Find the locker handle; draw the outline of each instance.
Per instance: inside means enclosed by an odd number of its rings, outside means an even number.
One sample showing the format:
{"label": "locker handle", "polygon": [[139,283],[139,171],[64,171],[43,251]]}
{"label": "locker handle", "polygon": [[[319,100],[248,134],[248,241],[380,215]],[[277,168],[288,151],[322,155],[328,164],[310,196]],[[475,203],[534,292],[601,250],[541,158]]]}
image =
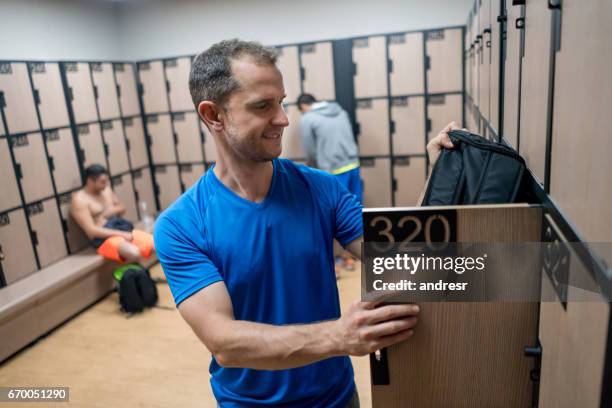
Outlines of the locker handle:
{"label": "locker handle", "polygon": [[56,170],[55,169],[54,158],[51,156],[49,156],[48,159],[49,166],[52,172]]}
{"label": "locker handle", "polygon": [[94,97],[95,99],[99,99],[98,87],[95,85],[93,85],[93,89]]}
{"label": "locker handle", "polygon": [[485,28],[483,32],[485,34],[491,34],[492,30],[491,32],[491,28]]}
{"label": "locker handle", "polygon": [[2,245],[0,245],[0,261],[4,261],[5,260],[5,256],[3,252]]}
{"label": "locker handle", "polygon": [[498,17],[497,15],[497,22],[501,22],[500,23],[508,21],[507,20],[507,16],[503,15],[499,15]]}
{"label": "locker handle", "polygon": [[3,91],[0,91],[0,106],[1,108],[5,108],[6,107],[6,103],[4,93]]}
{"label": "locker handle", "polygon": [[40,100],[40,94],[38,89],[33,89],[33,91],[34,101],[36,105],[40,105],[41,101]]}
{"label": "locker handle", "polygon": [[73,92],[72,87],[70,87],[69,85],[68,90],[69,99],[72,101],[74,100],[74,96]]}
{"label": "locker handle", "polygon": [[535,345],[537,346],[527,346],[524,348],[524,352],[525,356],[530,357],[538,357],[542,355],[542,349],[540,345]]}
{"label": "locker handle", "polygon": [[19,179],[23,179],[23,175],[20,163],[15,163],[15,169],[16,177]]}
{"label": "locker handle", "polygon": [[516,29],[524,29],[525,25],[525,18],[521,17],[516,19],[515,24]]}
{"label": "locker handle", "polygon": [[126,138],[125,140],[126,146],[126,148],[129,152],[131,149],[130,140]]}
{"label": "locker handle", "polygon": [[491,48],[491,42],[490,40],[486,42],[486,46],[487,48]]}
{"label": "locker handle", "polygon": [[393,72],[394,68],[393,61],[392,59],[388,59],[388,72],[391,73]]}
{"label": "locker handle", "polygon": [[391,134],[395,134],[396,132],[396,125],[394,120],[391,120],[390,123],[390,132]]}
{"label": "locker handle", "polygon": [[548,0],[548,8],[552,10],[555,9],[561,9],[561,0]]}
{"label": "locker handle", "polygon": [[512,5],[525,5],[526,1],[524,0],[513,0],[512,3]]}
{"label": "locker handle", "polygon": [[170,92],[170,84],[169,80],[166,80],[166,88],[167,92]]}
{"label": "locker handle", "polygon": [[86,161],[86,156],[85,151],[84,149],[80,149],[80,152],[81,160],[84,164]]}
{"label": "locker handle", "polygon": [[301,79],[303,82],[306,78],[305,71],[304,67],[300,67],[300,73]]}
{"label": "locker handle", "polygon": [[64,233],[68,233],[68,222],[64,219],[62,218],[61,220],[62,228],[64,232]]}
{"label": "locker handle", "polygon": [[31,233],[32,241],[34,245],[34,246],[38,246],[39,244],[37,233],[35,230],[32,230]]}
{"label": "locker handle", "polygon": [[116,90],[118,98],[119,97],[121,97],[121,89],[120,85],[116,85]]}
{"label": "locker handle", "polygon": [[110,155],[110,151],[109,147],[107,143],[104,143],[103,146],[105,154],[105,156],[109,157],[108,156]]}

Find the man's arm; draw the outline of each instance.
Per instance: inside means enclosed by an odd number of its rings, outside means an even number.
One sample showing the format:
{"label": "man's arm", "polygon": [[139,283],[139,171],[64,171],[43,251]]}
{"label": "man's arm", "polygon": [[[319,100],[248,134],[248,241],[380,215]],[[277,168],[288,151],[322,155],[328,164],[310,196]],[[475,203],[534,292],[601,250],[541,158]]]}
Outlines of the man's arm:
{"label": "man's arm", "polygon": [[125,214],[126,210],[125,206],[121,203],[113,190],[112,191],[109,186],[112,203],[112,207],[105,212],[105,217],[108,218],[116,216],[122,216]]}
{"label": "man's arm", "polygon": [[132,239],[131,233],[102,227],[96,225],[89,209],[87,202],[76,197],[74,194],[71,201],[70,213],[73,218],[90,239],[97,238],[107,238],[113,236],[122,236],[128,240]]}
{"label": "man's arm", "polygon": [[349,309],[340,319],[310,324],[280,326],[236,320],[234,316],[231,301],[224,282],[216,282],[206,287],[185,300],[179,306],[179,312],[200,339],[212,353],[219,364],[226,367],[236,367],[271,370],[294,368],[315,362],[330,357],[344,355],[365,355],[409,338],[413,335],[412,329],[417,323],[418,306],[412,305],[387,305],[383,306],[376,302],[354,302]]}

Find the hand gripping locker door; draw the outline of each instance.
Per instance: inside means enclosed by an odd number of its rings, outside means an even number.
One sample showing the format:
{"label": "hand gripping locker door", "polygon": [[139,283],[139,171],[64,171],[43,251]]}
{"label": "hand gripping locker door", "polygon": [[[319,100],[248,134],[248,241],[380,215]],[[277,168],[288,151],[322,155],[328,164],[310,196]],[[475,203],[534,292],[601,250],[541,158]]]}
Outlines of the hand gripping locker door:
{"label": "hand gripping locker door", "polygon": [[192,111],[194,107],[190,94],[188,83],[191,66],[191,57],[183,57],[180,58],[164,60],[164,65],[168,89],[168,96],[170,104],[170,110],[173,112],[188,111]]}
{"label": "hand gripping locker door", "polygon": [[9,139],[2,137],[0,140],[0,191],[2,192],[0,195],[0,212],[3,212],[11,208],[17,207],[21,204],[21,200],[16,178],[9,148]]}
{"label": "hand gripping locker door", "polygon": [[393,152],[393,156],[399,156],[417,154],[424,154],[426,150],[425,145],[425,99],[422,95],[412,97],[396,97],[391,100],[391,129]]}
{"label": "hand gripping locker door", "polygon": [[0,105],[4,111],[6,122],[6,132],[9,134],[17,134],[39,130],[39,126],[27,66],[25,63],[18,63],[0,62],[0,93],[2,93],[2,98],[0,98]]}
{"label": "hand gripping locker door", "polygon": [[522,47],[521,45],[524,26],[524,18],[522,17],[524,6],[518,5],[512,5],[512,2],[506,0],[507,23],[505,51],[504,74],[503,115],[503,128],[502,135],[510,145],[516,149],[519,149],[519,131],[518,127],[519,111],[520,79],[521,73]]}
{"label": "hand gripping locker door", "polygon": [[145,215],[142,212],[144,206],[149,215],[153,215],[157,208],[153,187],[153,182],[149,168],[148,167],[132,172],[137,202],[140,210],[141,210],[140,214],[141,218]]}
{"label": "hand gripping locker door", "polygon": [[167,88],[162,61],[138,62],[138,71],[141,88],[143,105],[145,114],[163,113],[169,111],[167,92]]}
{"label": "hand gripping locker door", "polygon": [[149,141],[152,160],[154,165],[161,164],[176,163],[175,145],[175,141],[169,114],[161,114],[159,115],[150,115],[146,116],[146,124],[149,137]]}
{"label": "hand gripping locker door", "polygon": [[97,99],[97,104],[99,112],[100,120],[105,120],[114,119],[120,117],[119,105],[113,67],[111,63],[90,63],[90,67],[94,86],[94,93]]}
{"label": "hand gripping locker door", "polygon": [[300,46],[300,53],[302,68],[302,79],[303,91],[312,95],[318,100],[335,100],[335,88],[333,58],[332,42],[321,42]]}
{"label": "hand gripping locker door", "polygon": [[425,157],[393,157],[394,193],[394,206],[416,206],[419,197],[424,188],[425,182],[426,161]]}
{"label": "hand gripping locker door", "polygon": [[180,171],[181,183],[185,191],[188,189],[202,177],[206,170],[205,166],[202,164],[181,164],[179,171]]}
{"label": "hand gripping locker door", "polygon": [[181,190],[178,169],[177,165],[162,165],[154,167],[155,177],[155,184],[161,209],[160,210],[162,211],[172,204],[181,194]]}
{"label": "hand gripping locker door", "polygon": [[48,130],[44,132],[44,137],[51,165],[52,173],[56,188],[58,194],[73,190],[81,186],[81,174],[74,144],[73,136],[71,128],[62,128],[60,129]]}
{"label": "hand gripping locker door", "polygon": [[68,127],[70,124],[62,80],[58,63],[36,62],[31,62],[29,65],[35,97],[40,115],[43,129]]}
{"label": "hand gripping locker door", "polygon": [[64,257],[68,254],[63,235],[64,233],[55,197],[44,201],[30,204],[26,208],[26,212],[29,218],[34,242],[41,269],[56,261]]}
{"label": "hand gripping locker door", "polygon": [[105,151],[100,126],[97,122],[92,124],[77,125],[77,135],[80,147],[80,159],[84,168],[85,168],[93,164],[98,164],[107,167]]}
{"label": "hand gripping locker door", "polygon": [[118,94],[122,115],[124,117],[130,117],[140,114],[140,109],[134,71],[134,65],[130,63],[114,63],[114,68]]}
{"label": "hand gripping locker door", "polygon": [[16,136],[12,136],[10,140],[14,156],[19,179],[22,187],[25,203],[31,203],[53,195],[53,187],[42,135],[39,133],[32,133]]}
{"label": "hand gripping locker door", "polygon": [[387,96],[387,78],[388,70],[387,65],[386,40],[386,36],[377,36],[375,37],[366,37],[353,40],[353,46],[352,50],[354,73],[354,90],[355,98],[371,98]]}
{"label": "hand gripping locker door", "polygon": [[295,103],[301,91],[301,80],[300,73],[301,73],[299,61],[298,47],[296,46],[277,47],[278,56],[277,65],[283,76],[283,81],[286,94],[285,103]]}
{"label": "hand gripping locker door", "polygon": [[34,272],[37,268],[36,260],[26,219],[24,210],[20,208],[9,212],[0,213],[0,261],[7,285],[8,285]]}
{"label": "hand gripping locker door", "polygon": [[425,33],[426,38],[427,66],[427,81],[428,93],[439,93],[462,92],[462,30],[458,28],[456,29],[450,29],[429,31]]}
{"label": "hand gripping locker door", "polygon": [[142,119],[138,116],[123,119],[123,126],[132,169],[138,169],[149,165],[144,129]]}
{"label": "hand gripping locker door", "polygon": [[64,231],[68,245],[69,252],[73,254],[83,249],[89,245],[89,239],[70,214],[71,199],[72,193],[66,193],[59,196],[60,208],[60,212]]}
{"label": "hand gripping locker door", "polygon": [[360,156],[369,156],[390,155],[389,138],[389,126],[388,99],[379,99],[361,100],[357,101],[356,112],[356,119],[358,126],[358,136],[359,152]]}
{"label": "hand gripping locker door", "polygon": [[416,33],[396,34],[388,36],[389,68],[390,91],[392,96],[401,96],[419,94],[424,94],[424,89],[423,32],[414,32]]}
{"label": "hand gripping locker door", "polygon": [[288,117],[289,122],[289,126],[284,129],[282,139],[282,152],[281,156],[287,158],[291,159],[306,158],[299,126],[301,115],[297,106],[297,105],[285,105],[285,111]]}
{"label": "hand gripping locker door", "polygon": [[68,90],[68,95],[74,115],[75,122],[78,124],[90,123],[98,120],[98,116],[94,91],[90,71],[89,64],[84,62],[80,63],[63,63],[63,67],[66,75]]}
{"label": "hand gripping locker door", "polygon": [[199,126],[199,116],[194,112],[172,114],[173,128],[176,133],[178,160],[181,163],[203,162],[203,149],[201,136]]}
{"label": "hand gripping locker door", "polygon": [[390,158],[360,158],[360,165],[363,190],[363,195],[364,207],[391,207],[391,187],[392,183],[391,179]]}
{"label": "hand gripping locker door", "polygon": [[126,212],[123,217],[133,222],[139,221],[138,212],[132,180],[130,172],[122,175],[116,176],[111,179],[112,183],[112,187],[118,199],[126,208]]}
{"label": "hand gripping locker door", "polygon": [[436,95],[428,97],[428,104],[427,108],[428,112],[428,140],[430,140],[434,137],[447,125],[454,120],[459,125],[461,125],[462,109],[462,95],[458,94],[453,94],[451,95]]}

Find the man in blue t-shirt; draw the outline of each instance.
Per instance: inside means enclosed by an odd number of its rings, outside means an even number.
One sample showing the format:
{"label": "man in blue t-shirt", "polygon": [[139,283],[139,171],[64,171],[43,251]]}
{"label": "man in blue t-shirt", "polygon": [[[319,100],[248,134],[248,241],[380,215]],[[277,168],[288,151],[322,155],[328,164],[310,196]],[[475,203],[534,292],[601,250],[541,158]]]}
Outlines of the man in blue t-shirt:
{"label": "man in blue t-shirt", "polygon": [[214,138],[219,156],[217,164],[160,216],[155,226],[155,246],[179,311],[214,357],[210,366],[212,390],[221,407],[356,407],[358,403],[349,355],[363,355],[407,339],[413,334],[418,309],[417,305],[385,305],[357,301],[341,316],[334,270],[332,243],[334,238],[358,257],[362,232],[361,208],[356,199],[330,174],[280,159],[282,134],[289,121],[282,107],[285,91],[274,53],[256,43],[231,40],[217,43],[199,55],[192,63],[189,86],[197,111]]}

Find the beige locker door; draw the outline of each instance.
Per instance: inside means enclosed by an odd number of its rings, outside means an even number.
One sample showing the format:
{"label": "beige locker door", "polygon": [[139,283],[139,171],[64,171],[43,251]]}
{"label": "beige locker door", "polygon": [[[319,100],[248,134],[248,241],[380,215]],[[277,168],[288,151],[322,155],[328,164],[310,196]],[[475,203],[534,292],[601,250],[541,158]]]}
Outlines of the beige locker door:
{"label": "beige locker door", "polygon": [[120,117],[119,105],[116,85],[114,75],[112,63],[90,63],[90,67],[92,72],[92,78],[94,86],[94,92],[97,97],[97,103],[99,112],[100,120],[106,120]]}
{"label": "beige locker door", "polygon": [[199,126],[199,116],[194,112],[192,113],[176,113],[172,114],[173,126],[177,136],[177,145],[178,161],[184,163],[203,162],[202,144]]}
{"label": "beige locker door", "polygon": [[0,191],[2,192],[0,195],[0,212],[20,205],[21,200],[17,183],[7,139],[3,138],[0,141]]}
{"label": "beige locker door", "polygon": [[407,98],[405,97],[392,99],[391,104],[391,119],[394,124],[392,131],[393,155],[398,156],[412,154],[421,154],[425,153],[425,98],[421,96]]}
{"label": "beige locker door", "polygon": [[491,0],[482,0],[479,13],[480,34],[483,36],[480,44],[479,79],[480,83],[480,110],[483,117],[488,123],[490,120],[490,77],[491,55],[491,33],[486,33],[485,31],[491,28],[490,18]]}
{"label": "beige locker door", "polygon": [[429,97],[427,109],[430,122],[430,127],[428,135],[428,140],[434,137],[447,125],[451,122],[454,121],[461,126],[461,109],[462,99],[461,95],[438,95]]}
{"label": "beige locker door", "polygon": [[194,105],[192,101],[188,85],[191,66],[191,57],[183,57],[181,58],[165,60],[164,64],[166,76],[168,83],[168,93],[171,111],[175,112],[180,111],[189,111],[194,110]]}
{"label": "beige locker door", "polygon": [[80,63],[64,63],[64,67],[66,72],[67,84],[69,88],[69,96],[76,123],[90,123],[98,120],[98,116],[94,92],[89,65],[87,62]]}
{"label": "beige locker door", "polygon": [[147,129],[150,139],[150,146],[153,164],[164,164],[176,162],[176,158],[173,132],[169,114],[162,114],[160,115],[150,115],[146,117],[146,123]]}
{"label": "beige locker door", "polygon": [[359,127],[358,140],[360,156],[390,155],[389,138],[389,124],[388,99],[376,99],[374,100],[365,100],[357,101],[356,114],[356,120]]}
{"label": "beige locker door", "polygon": [[391,163],[389,158],[370,158],[360,160],[361,175],[363,186],[363,197],[364,207],[391,207],[391,171],[390,167]]}
{"label": "beige locker door", "polygon": [[181,194],[181,190],[178,171],[178,167],[175,165],[168,165],[164,166],[155,166],[155,183],[158,188],[158,195],[161,208],[162,211],[172,204]]}
{"label": "beige locker door", "polygon": [[45,131],[44,135],[48,153],[53,163],[52,172],[58,194],[77,188],[81,185],[81,177],[71,129],[69,127],[57,130]]}
{"label": "beige locker door", "polygon": [[28,69],[26,63],[18,63],[0,62],[0,90],[4,95],[4,109],[7,131],[13,134],[39,130],[39,125],[32,91],[29,78]]}
{"label": "beige locker door", "polygon": [[122,115],[124,117],[132,116],[140,114],[140,109],[134,71],[134,65],[130,63],[116,63],[114,66],[116,81],[117,85],[118,85],[119,99]]}
{"label": "beige locker door", "polygon": [[123,119],[123,124],[131,165],[133,169],[140,168],[149,164],[147,153],[144,130],[141,118],[139,117],[129,118]]}
{"label": "beige locker door", "polygon": [[52,198],[45,201],[32,204],[25,208],[26,210],[35,239],[36,248],[41,268],[43,268],[56,261],[64,257],[68,254],[63,237],[64,232],[62,226],[60,216],[55,198]]}
{"label": "beige locker door", "polygon": [[520,136],[521,134],[519,153],[524,157],[526,164],[543,184],[544,178],[546,155],[546,142],[549,82],[551,18],[551,13],[546,2],[539,2],[531,0],[526,3],[525,36],[525,54],[522,64]]}
{"label": "beige locker door", "polygon": [[186,165],[180,165],[180,172],[181,182],[186,191],[188,189],[200,179],[205,172],[205,166],[202,164],[188,164]]}
{"label": "beige locker door", "polygon": [[428,93],[441,93],[462,91],[462,42],[461,29],[446,29],[426,32],[426,48],[429,59],[429,68],[427,75]]}
{"label": "beige locker door", "polygon": [[490,111],[489,115],[490,119],[490,124],[493,130],[499,135],[500,131],[499,126],[499,99],[500,85],[499,81],[500,77],[500,23],[497,22],[497,16],[499,15],[500,5],[498,0],[491,0],[491,10],[490,19],[492,28],[491,37],[491,46],[490,50],[491,54],[490,77]]}
{"label": "beige locker door", "polygon": [[355,69],[354,76],[354,93],[356,98],[369,98],[387,96],[387,74],[386,37],[382,36],[363,38],[353,40],[352,56]]}
{"label": "beige locker door", "polygon": [[282,74],[286,96],[285,103],[295,103],[301,91],[300,64],[299,66],[298,50],[298,46],[277,47],[278,56],[277,65]]}
{"label": "beige locker door", "polygon": [[70,123],[67,109],[65,96],[58,63],[50,63],[37,62],[29,64],[32,79],[33,87],[38,96],[39,102],[38,107],[43,128],[56,128],[69,126]]}
{"label": "beige locker door", "polygon": [[141,86],[142,84],[142,97],[144,109],[144,113],[148,114],[168,112],[169,109],[168,104],[166,84],[162,61],[152,61],[150,62],[142,62],[138,64],[138,70]]}
{"label": "beige locker door", "polygon": [[[612,110],[612,84],[610,80],[610,41],[612,29],[608,19],[612,14],[612,1],[591,1],[588,6],[577,0],[564,0],[562,14],[561,48],[556,57],[555,91],[551,161],[551,195],[587,242],[612,242],[612,183],[609,178],[612,173],[611,150],[608,132],[608,119]],[[607,263],[612,264],[608,254]],[[584,68],[588,61],[588,69]]]}
{"label": "beige locker door", "polygon": [[109,172],[111,176],[124,173],[130,169],[129,162],[121,118],[112,121],[102,122],[103,139],[106,146],[106,150],[108,154]]}
{"label": "beige locker door", "polygon": [[285,111],[288,117],[289,122],[289,126],[283,130],[282,143],[283,147],[281,157],[294,159],[295,158],[305,158],[305,154],[299,126],[301,118],[301,113],[296,105],[285,105]]}
{"label": "beige locker door", "polygon": [[424,188],[426,178],[425,174],[426,166],[426,161],[424,157],[407,157],[403,158],[393,158],[393,168],[396,190],[394,191],[395,207],[410,206],[416,206],[421,193]]}
{"label": "beige locker door", "polygon": [[217,151],[216,144],[213,137],[202,121],[200,121],[201,130],[204,136],[204,149],[205,159],[207,163],[216,162],[218,155]]}
{"label": "beige locker door", "polygon": [[521,30],[516,28],[517,20],[521,15],[521,8],[524,6],[514,6],[509,3],[506,5],[507,11],[507,32],[505,65],[504,66],[504,93],[503,130],[502,135],[515,150],[518,146],[518,116],[520,69],[521,54],[520,46]]}
{"label": "beige locker door", "polygon": [[83,163],[83,167],[85,168],[93,164],[99,164],[107,167],[105,152],[100,126],[99,124],[95,123],[96,124],[82,125],[77,126],[77,133],[80,146],[80,157]]}
{"label": "beige locker door", "polygon": [[36,261],[25,216],[23,209],[18,209],[7,213],[0,214],[0,254],[1,252],[0,262],[8,285],[34,272],[37,268]]}
{"label": "beige locker door", "polygon": [[390,91],[392,96],[419,94],[424,93],[423,33],[417,32],[406,34],[398,34],[389,36],[388,46],[390,63],[391,63],[389,78],[390,78]]}
{"label": "beige locker door", "polygon": [[303,79],[302,83],[304,92],[311,94],[319,100],[335,100],[335,88],[333,58],[332,42],[320,42],[320,43],[304,45],[300,46],[301,61],[303,70]]}
{"label": "beige locker door", "polygon": [[70,214],[71,197],[71,193],[67,193],[59,197],[60,203],[60,211],[63,222],[66,228],[65,234],[67,239],[70,253],[72,254],[77,252],[89,245],[89,239]]}
{"label": "beige locker door", "polygon": [[146,208],[152,213],[156,208],[156,204],[153,187],[153,183],[151,175],[149,168],[143,168],[143,169],[132,172],[133,177],[136,196],[137,202],[140,207],[144,202],[146,204]]}
{"label": "beige locker door", "polygon": [[112,187],[120,203],[124,205],[126,211],[123,217],[133,222],[138,221],[138,212],[132,180],[132,175],[128,173],[111,178],[112,183]]}
{"label": "beige locker door", "polygon": [[38,132],[25,135],[15,136],[11,138],[11,143],[13,150],[15,161],[21,172],[21,184],[26,203],[30,203],[41,199],[53,195],[53,187],[42,135]]}

